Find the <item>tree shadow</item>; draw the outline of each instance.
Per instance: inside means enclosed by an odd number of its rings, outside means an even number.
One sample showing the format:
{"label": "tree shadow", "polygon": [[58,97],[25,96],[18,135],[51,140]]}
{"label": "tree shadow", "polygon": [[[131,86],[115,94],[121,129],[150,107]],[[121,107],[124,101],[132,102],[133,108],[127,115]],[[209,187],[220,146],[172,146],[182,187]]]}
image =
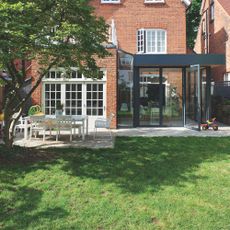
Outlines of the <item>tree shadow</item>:
{"label": "tree shadow", "polygon": [[[134,137],[130,138],[126,137],[121,137],[117,139],[114,149],[100,149],[96,150],[82,149],[62,149],[62,156],[67,163],[63,166],[63,170],[67,171],[72,175],[83,178],[90,178],[99,180],[103,183],[113,183],[125,192],[138,193],[148,190],[154,192],[158,191],[164,187],[172,185],[183,186],[184,182],[189,182],[193,183],[197,180],[206,179],[202,176],[195,173],[198,166],[205,161],[218,161],[228,157],[230,140],[226,138],[222,138],[220,144],[218,144],[218,138],[195,138],[191,137],[187,138],[152,138]],[[223,142],[227,143],[224,146]]]}
{"label": "tree shadow", "polygon": [[41,209],[39,205],[42,199],[43,191],[27,186],[20,186],[15,182],[16,178],[23,177],[25,171],[18,169],[13,168],[15,169],[3,170],[0,171],[0,191],[2,191],[2,194],[0,194],[0,229],[26,229],[39,223],[45,220],[52,221],[58,219],[63,218],[68,215],[67,211],[60,207],[56,207]]}

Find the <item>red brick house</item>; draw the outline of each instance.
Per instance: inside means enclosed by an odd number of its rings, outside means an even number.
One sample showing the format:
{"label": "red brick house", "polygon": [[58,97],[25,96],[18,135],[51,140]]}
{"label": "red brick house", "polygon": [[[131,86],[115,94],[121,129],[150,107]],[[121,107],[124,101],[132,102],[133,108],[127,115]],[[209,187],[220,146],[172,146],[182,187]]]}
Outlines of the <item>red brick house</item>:
{"label": "red brick house", "polygon": [[213,115],[217,116],[222,123],[230,124],[230,71],[230,38],[230,0],[203,0],[202,5],[200,10],[201,16],[201,20],[194,49],[196,53],[201,54],[201,53],[212,54],[224,54],[226,61],[226,65],[212,68],[212,74],[213,90],[212,97]]}
{"label": "red brick house", "polygon": [[[202,55],[186,54],[186,10],[190,4],[190,0],[92,0],[91,4],[95,9],[95,14],[104,17],[107,23],[111,25],[109,42],[106,46],[113,55],[102,60],[98,60],[98,64],[104,73],[103,79],[99,80],[89,79],[79,73],[76,67],[72,67],[71,79],[65,79],[64,70],[60,68],[53,68],[33,95],[33,103],[41,104],[45,114],[54,114],[56,103],[60,102],[64,104],[64,113],[71,115],[88,115],[91,129],[93,127],[94,121],[97,117],[107,117],[112,111],[116,115],[112,124],[112,128],[123,127],[154,126],[182,126],[194,124],[199,124],[202,116],[208,116],[209,108],[205,89],[200,89],[201,85],[197,79],[201,72],[205,82],[209,79],[208,75],[210,66],[225,63],[222,55]],[[31,66],[31,79],[36,78],[37,67],[35,60]]]}
{"label": "red brick house", "polygon": [[194,49],[196,53],[211,53],[226,54],[226,66],[222,66],[216,69],[213,69],[214,74],[213,77],[216,81],[222,81],[229,78],[230,82],[230,42],[229,38],[230,34],[230,0],[203,0],[202,5],[200,12],[202,16],[197,36],[195,47]]}

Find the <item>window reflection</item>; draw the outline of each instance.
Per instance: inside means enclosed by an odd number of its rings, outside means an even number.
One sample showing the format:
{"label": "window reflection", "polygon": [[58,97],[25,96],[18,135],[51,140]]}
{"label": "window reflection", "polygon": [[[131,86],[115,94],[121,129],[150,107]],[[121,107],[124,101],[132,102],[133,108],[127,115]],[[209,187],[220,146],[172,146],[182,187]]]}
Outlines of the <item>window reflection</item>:
{"label": "window reflection", "polygon": [[118,84],[118,126],[129,126],[129,127],[133,126],[133,56],[129,54],[120,51],[119,53],[119,57]]}

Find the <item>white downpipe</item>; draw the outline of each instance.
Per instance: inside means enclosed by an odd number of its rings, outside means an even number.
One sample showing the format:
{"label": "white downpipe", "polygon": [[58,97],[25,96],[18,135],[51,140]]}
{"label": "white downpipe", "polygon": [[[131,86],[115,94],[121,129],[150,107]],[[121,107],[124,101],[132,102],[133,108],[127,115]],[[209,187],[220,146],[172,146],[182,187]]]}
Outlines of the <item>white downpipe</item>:
{"label": "white downpipe", "polygon": [[117,37],[115,23],[114,19],[112,19],[111,27],[112,37],[112,42],[116,47],[117,45]]}

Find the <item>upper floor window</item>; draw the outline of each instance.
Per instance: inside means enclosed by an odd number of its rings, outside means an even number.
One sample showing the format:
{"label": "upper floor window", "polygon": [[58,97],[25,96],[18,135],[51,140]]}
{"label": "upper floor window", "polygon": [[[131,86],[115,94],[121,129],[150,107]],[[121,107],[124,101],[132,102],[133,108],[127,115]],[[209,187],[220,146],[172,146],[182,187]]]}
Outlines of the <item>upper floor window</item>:
{"label": "upper floor window", "polygon": [[210,18],[212,22],[214,19],[214,0],[212,0],[210,6]]}
{"label": "upper floor window", "polygon": [[109,3],[112,4],[110,3],[115,4],[120,3],[120,0],[101,0],[101,3]]}
{"label": "upper floor window", "polygon": [[139,29],[137,33],[137,47],[138,53],[146,53],[161,54],[165,54],[167,51],[166,47],[167,47],[166,43],[167,39],[167,35],[166,30],[158,29]]}
{"label": "upper floor window", "polygon": [[144,0],[145,3],[165,3],[165,0]]}
{"label": "upper floor window", "polygon": [[230,82],[230,72],[226,73],[224,75],[224,81],[226,81]]}

